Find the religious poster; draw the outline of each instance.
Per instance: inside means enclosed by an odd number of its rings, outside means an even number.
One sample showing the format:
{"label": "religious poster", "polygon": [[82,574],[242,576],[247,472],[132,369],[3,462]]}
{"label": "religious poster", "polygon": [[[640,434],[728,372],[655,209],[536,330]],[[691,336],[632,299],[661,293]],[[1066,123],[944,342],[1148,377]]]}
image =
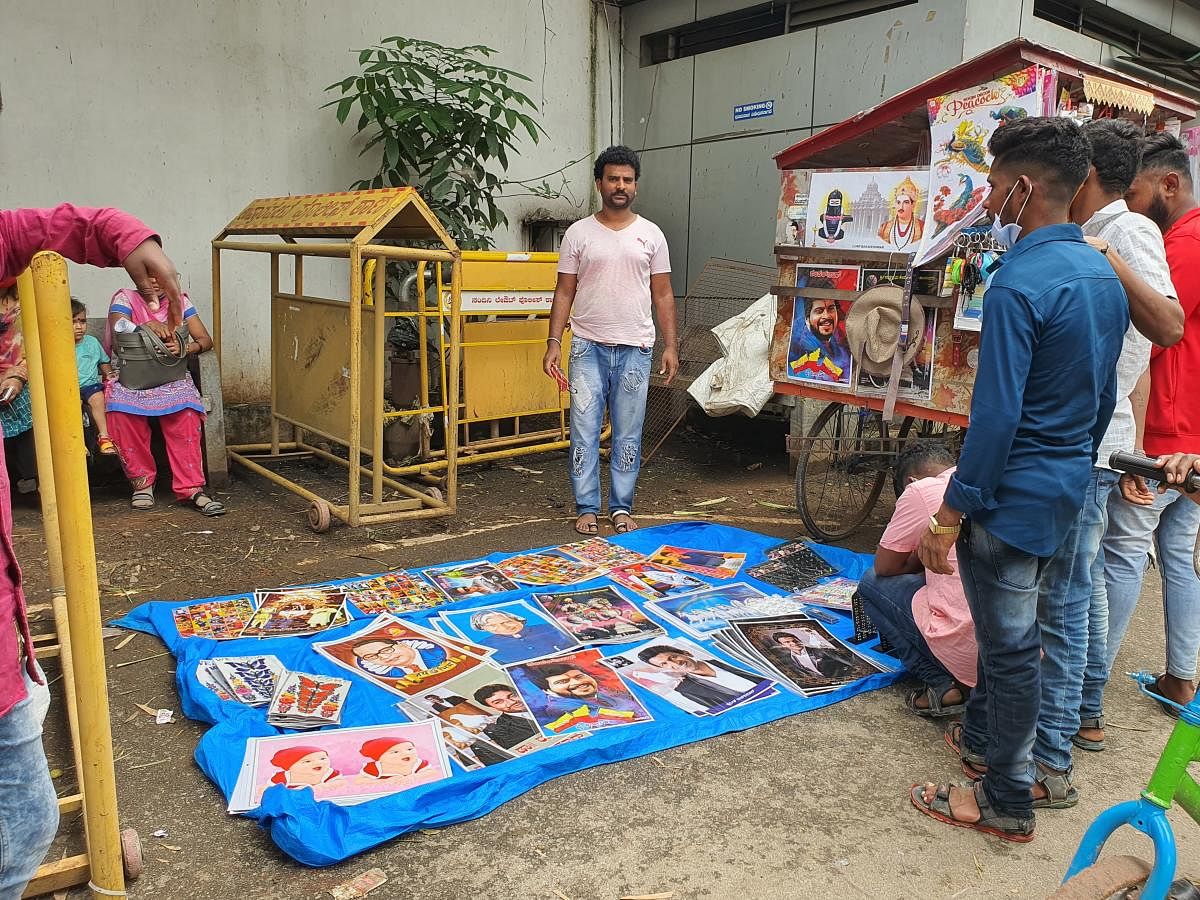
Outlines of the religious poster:
{"label": "religious poster", "polygon": [[922,238],[925,217],[927,170],[919,167],[892,169],[812,170],[804,237],[807,246],[913,254]]}
{"label": "religious poster", "polygon": [[776,245],[803,245],[808,203],[810,170],[782,170],[780,174],[781,178],[781,187],[777,213],[775,241]]}
{"label": "religious poster", "polygon": [[1040,115],[1042,111],[1041,89],[1043,82],[1037,66],[1031,66],[986,84],[930,99],[927,103],[930,120],[932,156],[927,193],[929,202],[923,227],[922,241],[914,261],[918,265],[946,253],[961,230],[976,222],[984,213],[983,202],[988,193],[987,178],[990,171],[991,158],[986,145],[996,129],[1021,118]]}

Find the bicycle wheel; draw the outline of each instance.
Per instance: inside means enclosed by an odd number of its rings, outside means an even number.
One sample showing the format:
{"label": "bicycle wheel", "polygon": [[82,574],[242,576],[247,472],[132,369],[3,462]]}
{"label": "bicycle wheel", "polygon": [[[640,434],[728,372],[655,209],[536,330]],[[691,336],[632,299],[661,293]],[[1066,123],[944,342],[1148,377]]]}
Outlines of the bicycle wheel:
{"label": "bicycle wheel", "polygon": [[869,516],[880,495],[893,453],[887,425],[878,412],[833,401],[819,414],[805,439],[796,470],[797,508],[810,534],[826,542],[848,536]]}

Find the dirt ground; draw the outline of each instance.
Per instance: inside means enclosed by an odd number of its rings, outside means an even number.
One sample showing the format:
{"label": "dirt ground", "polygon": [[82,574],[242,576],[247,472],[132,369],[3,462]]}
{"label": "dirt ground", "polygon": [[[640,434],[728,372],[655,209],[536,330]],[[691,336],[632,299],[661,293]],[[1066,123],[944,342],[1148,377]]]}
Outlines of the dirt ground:
{"label": "dirt ground", "polygon": [[[340,865],[321,870],[305,869],[280,852],[252,821],[224,813],[224,800],[191,759],[205,726],[185,720],[160,727],[134,704],[178,709],[171,658],[153,636],[106,639],[121,822],[141,832],[147,871],[129,890],[134,898],[317,898],[359,872],[378,865],[391,879],[372,896],[420,899],[605,900],[648,894],[738,900],[797,898],[1042,898],[1054,890],[1091,818],[1114,802],[1138,797],[1172,724],[1123,677],[1115,678],[1108,705],[1110,749],[1101,754],[1076,753],[1081,803],[1073,810],[1041,813],[1036,841],[1020,847],[936,824],[913,811],[906,794],[912,781],[960,777],[936,727],[903,712],[904,683],[778,723],[555,779],[476,821],[400,838]],[[465,559],[496,551],[515,551],[569,540],[569,493],[563,453],[517,459],[524,472],[507,466],[463,467],[458,517],[428,523],[310,533],[304,521],[305,502],[254,477],[237,478],[221,493],[231,512],[216,521],[162,501],[152,512],[133,515],[120,484],[94,487],[97,558],[106,619],[151,599],[177,600]],[[780,427],[735,420],[678,432],[643,473],[638,501],[643,524],[657,524],[705,499],[730,498],[707,509],[715,520],[786,538],[802,532],[797,514],[763,504],[794,504]],[[1151,578],[1119,661],[1121,671],[1162,665],[1162,617],[1157,580]],[[45,598],[44,547],[37,508],[25,505],[16,512],[16,548],[25,568],[32,603]],[[59,705],[47,723],[47,747],[60,795],[74,792],[76,778]],[[1200,875],[1200,827],[1174,811],[1182,871]],[[870,551],[888,511],[886,491],[873,523],[845,543]],[[78,851],[79,817],[65,823],[51,857]],[[1110,845],[1114,851],[1148,853],[1148,841],[1128,833]]]}

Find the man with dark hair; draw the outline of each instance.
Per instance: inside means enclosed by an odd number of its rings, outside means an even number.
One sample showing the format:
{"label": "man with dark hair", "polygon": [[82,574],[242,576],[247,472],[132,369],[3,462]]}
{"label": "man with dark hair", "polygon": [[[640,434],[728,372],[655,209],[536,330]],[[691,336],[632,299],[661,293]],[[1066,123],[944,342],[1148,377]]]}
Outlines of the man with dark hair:
{"label": "man with dark hair", "polygon": [[[858,590],[869,618],[921,686],[908,694],[905,705],[919,716],[932,718],[960,714],[976,680],[977,649],[971,616],[958,574],[941,574],[925,569],[916,552],[931,516],[939,510],[948,484],[955,471],[953,454],[945,443],[933,439],[910,443],[899,457],[895,469],[896,507],[877,548],[873,567],[862,576]],[[953,547],[948,561],[955,564]]]}
{"label": "man with dark hair", "polygon": [[663,644],[643,648],[637,655],[641,661],[669,673],[680,676],[673,690],[686,699],[705,708],[717,707],[734,700],[763,683],[765,679],[753,673],[737,668],[714,657],[699,659],[685,648]]}
{"label": "man with dark hair", "polygon": [[592,707],[623,711],[636,709],[632,696],[627,693],[613,693],[605,690],[596,677],[575,663],[550,663],[541,665],[530,665],[524,668],[531,681],[545,693],[547,713],[554,714],[569,712],[585,705]]}
{"label": "man with dark hair", "polygon": [[[664,347],[659,372],[669,385],[678,369],[675,302],[670,277],[671,268],[666,240],[658,226],[632,212],[641,168],[636,152],[626,147],[614,145],[598,155],[593,172],[603,208],[568,227],[559,251],[558,278],[550,316],[548,346],[542,363],[545,373],[571,392],[571,477],[577,512],[575,531],[588,536],[598,534],[600,503],[599,440],[607,408],[612,431],[608,509],[611,525],[620,534],[638,527],[631,515],[641,459],[641,439],[655,337],[654,312],[661,330]],[[572,333],[568,377],[561,372],[562,337],[569,320]]]}
{"label": "man with dark hair", "polygon": [[[967,704],[962,728],[951,727],[946,736],[980,779],[972,789],[930,783],[914,786],[909,797],[918,810],[935,819],[1021,842],[1032,840],[1034,828],[1034,742],[1039,725],[1054,725],[1039,717],[1045,683],[1064,719],[1077,719],[1086,657],[1088,598],[1067,591],[1079,540],[1077,526],[1098,447],[1115,406],[1116,363],[1129,321],[1127,295],[1104,257],[1086,245],[1080,226],[1069,223],[1069,206],[1090,170],[1090,147],[1077,125],[1063,118],[1031,117],[999,127],[988,143],[994,158],[988,180],[991,191],[985,202],[996,241],[1012,248],[1003,257],[991,281],[968,431],[957,467],[917,552],[926,569],[947,576],[954,571],[946,557],[957,539],[958,569],[975,625],[979,649],[978,682]],[[1039,806],[1066,806],[1078,801],[1069,773],[1038,759]]]}
{"label": "man with dark hair", "polygon": [[787,359],[792,377],[837,383],[848,383],[851,366],[851,356],[838,302],[832,299],[805,298],[797,298],[796,311],[803,309],[804,320],[793,322],[792,339]]}
{"label": "man with dark hair", "polygon": [[[1124,475],[1109,502],[1109,527],[1103,546],[1110,615],[1106,661],[1110,669],[1137,602],[1151,544],[1157,544],[1166,624],[1166,666],[1152,690],[1181,705],[1189,703],[1195,695],[1197,654],[1200,649],[1200,584],[1193,567],[1192,552],[1200,522],[1200,508],[1178,492],[1154,493],[1139,477]],[[1167,349],[1153,348],[1150,359],[1148,400],[1144,408],[1144,452],[1153,458],[1200,448],[1200,213],[1194,193],[1187,152],[1177,138],[1163,132],[1143,140],[1141,168],[1125,196],[1130,208],[1149,217],[1164,234],[1166,258],[1185,319],[1183,339]],[[1163,705],[1164,712],[1177,717],[1174,707]]]}
{"label": "man with dark hair", "polygon": [[475,691],[473,697],[478,704],[500,715],[495,720],[484,727],[483,733],[494,742],[505,749],[509,749],[524,741],[537,736],[540,732],[520,696],[510,685],[498,683],[485,686]]}
{"label": "man with dark hair", "polygon": [[[1113,451],[1132,451],[1141,444],[1136,435],[1134,412],[1130,397],[1150,361],[1151,341],[1166,347],[1177,342],[1183,333],[1183,313],[1175,297],[1160,231],[1149,218],[1129,210],[1123,197],[1136,175],[1141,158],[1142,131],[1130,121],[1103,118],[1086,124],[1082,130],[1091,147],[1092,163],[1089,174],[1072,203],[1071,219],[1081,225],[1091,244],[1105,254],[1128,294],[1132,324],[1125,334],[1117,365],[1116,406],[1109,426],[1099,447],[1080,521],[1079,557],[1070,589],[1089,595],[1088,649],[1078,730],[1073,734],[1047,732],[1054,745],[1051,749],[1034,748],[1039,759],[1057,755],[1059,767],[1069,760],[1070,741],[1084,750],[1099,751],[1105,749],[1102,695],[1108,678],[1107,645],[1109,626],[1108,598],[1104,578],[1104,555],[1099,552],[1108,523],[1107,509],[1110,495],[1120,476],[1107,465]],[[1052,717],[1056,713],[1047,707],[1042,713]],[[1046,696],[1047,705],[1056,700]]]}

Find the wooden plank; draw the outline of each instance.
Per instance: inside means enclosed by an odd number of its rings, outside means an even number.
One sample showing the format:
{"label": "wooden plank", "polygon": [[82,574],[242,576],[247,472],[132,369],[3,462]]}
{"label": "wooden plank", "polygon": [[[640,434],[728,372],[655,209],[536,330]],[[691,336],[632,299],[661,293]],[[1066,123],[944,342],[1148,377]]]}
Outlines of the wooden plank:
{"label": "wooden plank", "polygon": [[90,878],[90,866],[88,854],[80,854],[42,865],[23,893],[21,898],[31,898],[76,886],[86,884]]}
{"label": "wooden plank", "polygon": [[[835,402],[882,411],[885,397],[862,396],[839,390],[805,386],[788,382],[775,381],[773,384],[775,393],[829,402]],[[902,416],[912,416],[916,418],[965,428],[969,423],[969,417],[899,400],[896,404],[896,412]]]}
{"label": "wooden plank", "polygon": [[82,794],[78,794],[68,795],[58,798],[58,806],[60,815],[67,815],[82,810]]}

